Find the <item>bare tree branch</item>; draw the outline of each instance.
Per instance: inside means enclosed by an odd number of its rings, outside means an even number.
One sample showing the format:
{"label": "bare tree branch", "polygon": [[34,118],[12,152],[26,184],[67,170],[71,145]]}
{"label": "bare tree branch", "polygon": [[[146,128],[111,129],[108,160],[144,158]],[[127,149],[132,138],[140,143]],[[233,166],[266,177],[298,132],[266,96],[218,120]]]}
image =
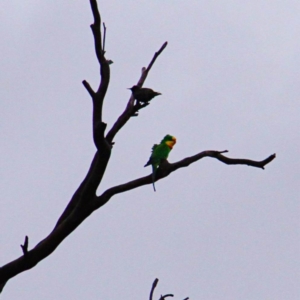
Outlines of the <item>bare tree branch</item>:
{"label": "bare tree branch", "polygon": [[57,223],[55,228],[64,221],[77,206],[83,201],[86,203],[93,198],[105,172],[110,157],[112,145],[107,142],[104,133],[107,125],[102,120],[102,109],[105,95],[109,84],[110,76],[110,68],[104,56],[104,52],[102,48],[101,39],[101,19],[96,0],[89,0],[94,18],[94,22],[91,26],[94,39],[95,51],[100,67],[100,72],[101,78],[98,90],[95,93],[94,91],[86,80],[82,82],[92,98],[93,102],[93,137],[94,143],[98,151],[97,151],[91,164],[91,166],[85,178],[73,196]]}
{"label": "bare tree branch", "polygon": [[90,3],[92,11],[94,18],[94,23],[90,25],[91,28],[94,36],[95,46],[96,55],[100,64],[102,64],[104,61],[105,60],[103,51],[102,47],[101,34],[101,17],[98,8],[97,1],[95,0],[90,0]]}
{"label": "bare tree branch", "polygon": [[153,300],[153,296],[154,290],[156,287],[158,283],[159,279],[157,278],[156,278],[153,283],[152,286],[150,293],[149,300]]}
{"label": "bare tree branch", "polygon": [[[152,176],[150,175],[113,187],[105,191],[101,196],[97,197],[96,192],[101,182],[111,155],[113,140],[117,133],[126,123],[131,117],[137,115],[138,110],[148,106],[144,104],[134,103],[133,96],[129,100],[126,109],[118,119],[105,137],[106,124],[102,121],[102,109],[104,100],[110,79],[110,71],[109,64],[104,55],[105,34],[103,38],[103,49],[101,38],[101,19],[96,0],[90,0],[94,21],[91,27],[94,39],[95,51],[100,67],[100,82],[96,93],[85,79],[82,83],[93,100],[93,135],[94,143],[97,149],[85,178],[76,191],[62,214],[59,218],[52,232],[35,246],[32,250],[28,250],[29,238],[25,237],[24,245],[21,245],[23,255],[0,268],[0,293],[8,280],[22,272],[31,269],[55,250],[65,238],[69,235],[89,216],[97,209],[105,204],[115,195],[138,187],[144,185],[152,183]],[[216,151],[210,150],[201,152],[195,155],[172,164],[165,160],[160,166],[156,175],[156,180],[160,180],[180,168],[185,167],[205,157],[213,157],[226,164],[236,164],[247,165],[264,169],[264,166],[270,162],[275,158],[275,153],[262,161],[255,161],[247,159],[239,159],[229,158],[223,155],[228,150],[222,151]],[[146,79],[150,70],[157,58],[168,44],[165,42],[160,49],[156,52],[147,68],[143,68],[142,73],[137,85],[141,87]],[[153,283],[150,295],[150,300],[153,300],[153,293],[159,279],[155,279]],[[161,300],[174,296],[171,294],[161,295]],[[106,28],[104,24],[104,32]]]}
{"label": "bare tree branch", "polygon": [[94,91],[91,87],[89,83],[85,80],[83,80],[82,83],[89,93],[92,98],[94,98],[96,93]]}
{"label": "bare tree branch", "polygon": [[[199,153],[195,155],[184,159],[175,163],[170,163],[166,160],[161,165],[157,171],[155,181],[157,181],[168,176],[170,174],[180,168],[186,167],[195,162],[205,157],[210,157],[215,158],[222,162],[226,164],[235,164],[246,165],[263,169],[265,165],[271,162],[276,156],[275,154],[271,155],[267,158],[261,161],[257,161],[246,159],[239,159],[229,158],[221,154],[228,152],[227,150],[223,151],[208,150]],[[117,194],[125,192],[139,187],[148,184],[152,184],[152,174],[139,178],[121,185],[115,186],[106,190],[103,194],[98,197],[94,204],[96,209],[102,206],[109,201],[111,197]]]}
{"label": "bare tree branch", "polygon": [[[96,191],[104,175],[105,170],[109,159],[110,153],[110,149],[106,152],[103,151],[102,156],[97,151],[93,159],[89,170],[85,178],[75,193],[64,211],[58,221],[55,227],[56,229],[76,208],[81,210],[82,202],[88,208],[89,203],[93,201],[96,194]],[[111,147],[108,144],[107,147]]]}
{"label": "bare tree branch", "polygon": [[7,281],[20,273],[30,269],[37,265],[39,262],[51,254],[67,236],[75,230],[92,212],[91,207],[87,206],[83,206],[78,209],[74,209],[63,222],[62,222],[43,240],[39,243],[31,250],[26,253],[26,255],[23,255],[0,268],[0,287],[5,285]]}
{"label": "bare tree branch", "polygon": [[106,29],[107,29],[104,22],[103,23],[103,32],[104,30],[103,39],[103,51],[105,55],[105,48],[106,34]]}
{"label": "bare tree branch", "polygon": [[[156,278],[153,283],[152,286],[150,293],[149,300],[153,300],[153,294],[155,289],[157,285],[159,280],[157,279],[159,278]],[[164,294],[166,295],[161,295],[159,299],[160,300],[164,300],[169,297],[174,297],[174,295],[172,294]],[[186,298],[183,300],[188,300],[188,298]]]}
{"label": "bare tree branch", "polygon": [[171,165],[171,173],[179,168],[190,166],[189,165],[194,162],[195,162],[204,157],[211,157],[215,158],[224,163],[230,165],[246,165],[259,168],[264,169],[264,166],[273,160],[276,156],[276,154],[272,154],[267,158],[261,161],[257,161],[246,159],[239,159],[229,158],[221,154],[228,152],[228,150],[222,151],[207,150],[195,155],[191,157],[186,158],[178,162]]}
{"label": "bare tree branch", "polygon": [[[109,201],[111,197],[116,194],[136,188],[140,186],[152,183],[152,176],[150,175],[140,178],[124,184],[113,187],[105,191],[101,196],[97,197],[95,194],[99,181],[93,177],[94,171],[98,169],[101,164],[101,160],[97,152],[92,164],[89,172],[85,180],[91,181],[89,185],[83,183],[83,188],[81,187],[77,190],[74,196],[80,198],[75,207],[68,212],[65,217],[61,217],[59,222],[49,236],[42,241],[31,250],[26,252],[26,256],[24,255],[0,268],[0,287],[3,287],[8,280],[18,274],[35,266],[40,261],[52,253],[63,240],[73,231],[94,211]],[[217,159],[226,164],[238,164],[247,165],[264,169],[264,166],[269,163],[275,158],[275,153],[262,161],[257,161],[245,159],[239,159],[229,158],[223,155],[228,150],[220,151],[208,150],[210,151],[204,151],[175,163],[171,164],[166,160],[161,165],[157,172],[156,180],[160,180],[180,168],[185,167],[205,157],[212,157]],[[152,295],[159,279],[154,281]],[[82,199],[88,200],[84,203]],[[24,248],[26,243],[25,241]]]}
{"label": "bare tree branch", "polygon": [[102,121],[102,108],[105,95],[108,87],[110,76],[110,72],[109,65],[105,58],[101,43],[101,32],[100,28],[101,20],[96,0],[90,0],[90,2],[94,18],[94,22],[91,26],[94,38],[96,55],[100,65],[100,74],[101,78],[98,90],[95,93],[86,80],[82,82],[92,98],[93,102],[93,135],[94,141],[97,151],[92,161],[91,166],[85,178],[75,193],[59,219],[53,231],[43,240],[35,246],[32,250],[28,251],[28,241],[21,245],[24,255],[0,268],[0,287],[2,289],[7,281],[18,274],[33,267],[42,260],[53,252],[64,239],[74,230],[93,212],[93,208],[90,203],[95,199],[96,191],[104,175],[110,156],[112,146],[106,141],[104,133],[107,125]]}
{"label": "bare tree branch", "polygon": [[[90,0],[91,7],[94,18],[94,23],[90,25],[93,34],[95,47],[95,51],[98,61],[100,65],[100,74],[101,78],[99,86],[97,92],[95,93],[86,80],[82,82],[92,98],[93,102],[93,131],[100,127],[99,123],[102,123],[102,109],[105,95],[109,84],[110,76],[110,69],[109,64],[104,56],[105,52],[102,47],[101,36],[101,19],[96,0]],[[97,148],[99,151],[99,146],[103,143],[98,140],[100,139],[104,139],[104,133],[100,135],[94,133],[94,141]]]}
{"label": "bare tree branch", "polygon": [[[136,116],[137,111],[142,108],[146,106],[146,105],[139,106],[139,103],[135,108],[134,104],[134,100],[133,96],[131,96],[124,111],[117,120],[106,136],[107,141],[111,143],[118,132],[126,123],[132,116]],[[166,41],[161,47],[154,55],[152,59],[147,68],[143,68],[141,76],[137,84],[138,86],[142,87],[142,86],[146,79],[149,72],[157,58],[162,52],[166,47],[168,43]]]}
{"label": "bare tree branch", "polygon": [[161,295],[160,299],[158,300],[163,300],[168,297],[174,297],[174,295],[172,294],[167,294],[165,295]]}

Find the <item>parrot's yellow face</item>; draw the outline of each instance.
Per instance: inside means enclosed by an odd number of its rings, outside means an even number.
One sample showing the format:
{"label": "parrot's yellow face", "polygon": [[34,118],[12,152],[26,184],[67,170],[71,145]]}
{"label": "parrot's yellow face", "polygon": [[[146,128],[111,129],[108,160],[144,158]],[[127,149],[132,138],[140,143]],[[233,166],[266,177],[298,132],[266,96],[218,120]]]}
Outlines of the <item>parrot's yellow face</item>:
{"label": "parrot's yellow face", "polygon": [[166,143],[167,146],[168,144],[168,146],[171,150],[176,143],[176,139],[173,135],[172,138],[164,143]]}

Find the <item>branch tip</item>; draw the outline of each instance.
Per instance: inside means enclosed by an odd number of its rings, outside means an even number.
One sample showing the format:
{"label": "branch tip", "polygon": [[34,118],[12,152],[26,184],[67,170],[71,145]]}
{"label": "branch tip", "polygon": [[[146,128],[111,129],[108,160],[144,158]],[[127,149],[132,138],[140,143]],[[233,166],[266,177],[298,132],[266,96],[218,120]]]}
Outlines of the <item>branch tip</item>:
{"label": "branch tip", "polygon": [[92,11],[94,18],[94,24],[99,25],[100,25],[100,14],[98,8],[97,1],[95,0],[90,0],[90,3]]}
{"label": "branch tip", "polygon": [[165,294],[167,295],[162,296],[164,295],[161,295],[160,300],[163,300],[168,297],[174,297],[174,295],[172,294]]}
{"label": "branch tip", "polygon": [[156,287],[158,283],[159,279],[157,278],[156,278],[153,283],[152,286],[150,293],[149,300],[153,300],[153,294],[154,290]]}
{"label": "branch tip", "polygon": [[22,245],[20,245],[22,249],[24,255],[26,255],[28,252],[29,239],[28,236],[25,236],[25,238],[24,245],[20,244]]}
{"label": "branch tip", "polygon": [[85,80],[83,80],[82,83],[92,98],[95,96],[95,93],[88,82]]}
{"label": "branch tip", "polygon": [[220,154],[224,153],[228,153],[230,151],[226,150],[222,150],[224,151],[219,151]]}
{"label": "branch tip", "polygon": [[163,51],[166,47],[168,44],[167,40],[162,46],[160,50],[158,51]]}
{"label": "branch tip", "polygon": [[[112,127],[108,133],[106,137],[109,142],[113,142],[112,141],[118,132],[127,122],[132,116],[136,116],[135,113],[136,113],[138,109],[133,109],[133,102],[130,98],[124,111],[119,117]],[[157,58],[165,48],[169,42],[165,42],[160,48],[154,55],[147,68],[142,68],[142,73],[138,82],[137,81],[137,85],[141,87],[145,81],[150,70]]]}
{"label": "branch tip", "polygon": [[105,53],[105,47],[106,33],[106,27],[104,21],[103,23],[103,51],[102,49],[103,53],[104,55]]}

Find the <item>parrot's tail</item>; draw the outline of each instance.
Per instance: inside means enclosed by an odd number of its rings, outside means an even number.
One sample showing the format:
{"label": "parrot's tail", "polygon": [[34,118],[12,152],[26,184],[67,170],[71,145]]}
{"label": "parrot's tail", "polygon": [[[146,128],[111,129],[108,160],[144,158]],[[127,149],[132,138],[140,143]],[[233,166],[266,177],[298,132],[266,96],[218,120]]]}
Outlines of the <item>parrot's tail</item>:
{"label": "parrot's tail", "polygon": [[155,177],[156,169],[153,165],[152,170],[152,182],[154,191],[156,192],[155,183]]}

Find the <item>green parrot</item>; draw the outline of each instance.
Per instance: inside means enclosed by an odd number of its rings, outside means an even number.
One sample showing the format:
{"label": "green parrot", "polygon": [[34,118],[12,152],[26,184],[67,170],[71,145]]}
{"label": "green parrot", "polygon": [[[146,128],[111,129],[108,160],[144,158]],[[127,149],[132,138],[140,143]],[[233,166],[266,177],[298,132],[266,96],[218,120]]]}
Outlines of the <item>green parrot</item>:
{"label": "green parrot", "polygon": [[144,167],[151,165],[152,165],[152,179],[154,191],[156,191],[154,181],[155,183],[155,178],[156,172],[162,160],[167,159],[169,154],[176,142],[176,138],[175,137],[170,135],[166,135],[160,143],[161,144],[154,144],[152,148],[152,153],[148,161],[145,165]]}

